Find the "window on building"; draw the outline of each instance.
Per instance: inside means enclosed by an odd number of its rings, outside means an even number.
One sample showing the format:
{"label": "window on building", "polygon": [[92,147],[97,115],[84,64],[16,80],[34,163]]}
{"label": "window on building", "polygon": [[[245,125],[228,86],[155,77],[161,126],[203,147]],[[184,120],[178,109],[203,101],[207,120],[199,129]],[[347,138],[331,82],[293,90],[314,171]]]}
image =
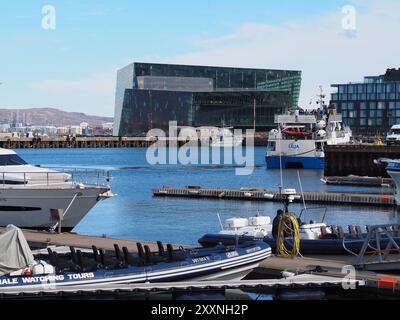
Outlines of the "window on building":
{"label": "window on building", "polygon": [[371,110],[376,109],[377,105],[376,102],[369,102],[369,109]]}
{"label": "window on building", "polygon": [[385,108],[385,102],[381,101],[379,101],[377,105],[378,110],[384,110]]}
{"label": "window on building", "polygon": [[388,107],[389,110],[391,110],[395,109],[395,102],[389,102]]}
{"label": "window on building", "polygon": [[347,85],[339,85],[338,91],[340,94],[347,93]]}
{"label": "window on building", "polygon": [[347,102],[343,102],[342,105],[342,110],[348,110],[348,106]]}
{"label": "window on building", "polygon": [[375,126],[376,124],[376,119],[374,118],[369,118],[368,121],[368,126]]}
{"label": "window on building", "polygon": [[367,87],[367,93],[375,93],[375,85],[373,84],[368,84]]}
{"label": "window on building", "polygon": [[367,113],[366,110],[360,110],[360,117],[367,117]]}
{"label": "window on building", "polygon": [[365,102],[360,102],[360,109],[363,110],[367,109],[367,103]]}
{"label": "window on building", "polygon": [[376,111],[374,110],[370,110],[369,113],[370,118],[371,117],[375,117],[376,115]]}
{"label": "window on building", "polygon": [[367,124],[367,119],[365,118],[361,118],[360,121],[360,126],[366,126]]}
{"label": "window on building", "polygon": [[376,114],[378,118],[379,117],[383,117],[383,110],[378,110]]}
{"label": "window on building", "polygon": [[395,83],[387,83],[386,86],[386,92],[389,93],[394,93],[396,91],[396,87]]}
{"label": "window on building", "polygon": [[348,102],[348,110],[354,110],[354,103],[352,102]]}

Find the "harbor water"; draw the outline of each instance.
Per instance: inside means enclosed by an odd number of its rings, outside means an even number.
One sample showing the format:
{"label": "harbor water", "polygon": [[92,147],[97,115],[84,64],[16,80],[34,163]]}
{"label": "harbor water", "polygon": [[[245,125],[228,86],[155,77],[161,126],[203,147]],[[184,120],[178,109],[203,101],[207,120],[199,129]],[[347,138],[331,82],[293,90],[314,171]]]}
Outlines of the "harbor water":
{"label": "harbor water", "polygon": [[[154,241],[159,240],[173,243],[196,244],[198,239],[204,234],[218,232],[220,228],[217,216],[218,212],[222,219],[241,216],[248,217],[258,213],[274,217],[277,210],[282,206],[278,203],[250,201],[167,198],[153,197],[151,189],[167,185],[175,186],[198,185],[204,187],[239,188],[243,187],[260,188],[271,190],[277,189],[280,184],[280,170],[267,170],[265,164],[265,147],[257,147],[255,151],[255,168],[252,174],[240,176],[235,174],[235,165],[151,165],[146,161],[146,148],[112,149],[30,149],[18,150],[18,154],[30,163],[45,166],[70,166],[112,170],[112,178],[110,182],[113,191],[118,196],[97,204],[73,231],[82,234]],[[376,224],[398,222],[398,214],[395,208],[348,206],[326,206],[327,212],[325,222],[345,226],[349,224],[357,225]],[[301,184],[304,191],[338,191],[342,192],[361,191],[381,193],[391,191],[387,189],[337,186],[329,186],[322,184],[323,170],[300,170]],[[296,188],[299,193],[300,188],[297,170],[283,170],[283,184],[285,188]],[[324,208],[314,209],[317,205],[307,204],[308,210],[303,220],[321,220]],[[304,206],[300,204],[291,205],[292,211],[299,212]]]}

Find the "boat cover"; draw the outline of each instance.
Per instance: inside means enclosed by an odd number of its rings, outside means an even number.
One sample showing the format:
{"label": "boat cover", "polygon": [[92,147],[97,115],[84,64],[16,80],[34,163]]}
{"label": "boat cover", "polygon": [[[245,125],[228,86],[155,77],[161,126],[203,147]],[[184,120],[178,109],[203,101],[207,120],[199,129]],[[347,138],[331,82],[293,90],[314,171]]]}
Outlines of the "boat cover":
{"label": "boat cover", "polygon": [[23,268],[34,262],[34,258],[29,246],[24,236],[22,231],[14,225],[8,225],[4,233],[0,235],[0,276],[2,276]]}

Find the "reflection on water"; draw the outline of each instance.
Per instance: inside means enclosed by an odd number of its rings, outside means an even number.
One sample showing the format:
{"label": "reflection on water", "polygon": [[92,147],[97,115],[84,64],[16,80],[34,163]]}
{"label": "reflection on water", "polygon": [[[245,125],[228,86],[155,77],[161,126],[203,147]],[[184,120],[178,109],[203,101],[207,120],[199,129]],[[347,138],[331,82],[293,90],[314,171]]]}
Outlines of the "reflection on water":
{"label": "reflection on water", "polygon": [[[229,188],[252,187],[277,190],[280,182],[280,170],[266,170],[264,163],[265,148],[255,148],[255,168],[253,174],[248,176],[235,176],[235,166],[207,165],[192,166],[174,165],[165,165],[151,166],[145,161],[146,149],[49,149],[17,150],[29,163],[54,166],[83,166],[93,168],[113,170],[111,184],[112,189],[118,196],[112,199],[99,203],[74,230],[82,234],[99,235],[145,240],[161,240],[167,242],[195,244],[202,235],[209,232],[216,232],[220,229],[216,213],[220,213],[222,219],[234,216],[250,216],[258,213],[272,215],[281,207],[279,203],[243,201],[165,198],[153,198],[151,189],[166,185],[176,186],[195,185],[206,187],[224,187]],[[348,224],[359,225],[398,222],[398,214],[394,208],[338,206],[327,206],[326,222],[344,226]],[[320,182],[324,172],[317,170],[302,170],[301,175],[301,183],[305,191],[354,191],[359,190],[378,193],[388,191],[387,189],[337,186],[326,186]],[[300,189],[296,170],[285,170],[283,174],[284,180],[284,187]],[[308,210],[303,220],[321,220],[322,210]],[[292,210],[299,213],[302,208],[302,204],[293,204]],[[311,208],[314,204],[306,204]]]}

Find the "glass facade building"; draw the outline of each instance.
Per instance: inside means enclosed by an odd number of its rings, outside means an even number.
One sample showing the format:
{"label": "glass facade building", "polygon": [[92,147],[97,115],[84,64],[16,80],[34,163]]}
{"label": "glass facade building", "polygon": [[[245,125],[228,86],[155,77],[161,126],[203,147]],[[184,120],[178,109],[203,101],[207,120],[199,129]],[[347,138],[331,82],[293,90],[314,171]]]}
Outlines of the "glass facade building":
{"label": "glass facade building", "polygon": [[400,69],[388,69],[384,75],[378,76],[371,76],[365,77],[363,83],[335,84],[331,86],[336,89],[331,95],[331,105],[336,108],[343,117],[343,121],[351,127],[354,132],[361,134],[370,134],[372,135],[385,133],[393,124],[400,124]]}
{"label": "glass facade building", "polygon": [[142,63],[133,63],[118,71],[115,104],[114,135],[125,136],[141,134],[152,128],[167,129],[169,121],[176,120],[178,125],[203,126],[218,126],[225,125],[237,128],[253,128],[254,116],[254,102],[256,106],[256,129],[260,131],[268,130],[274,126],[274,114],[286,111],[289,108],[297,105],[301,82],[301,71],[296,71],[198,66]]}

